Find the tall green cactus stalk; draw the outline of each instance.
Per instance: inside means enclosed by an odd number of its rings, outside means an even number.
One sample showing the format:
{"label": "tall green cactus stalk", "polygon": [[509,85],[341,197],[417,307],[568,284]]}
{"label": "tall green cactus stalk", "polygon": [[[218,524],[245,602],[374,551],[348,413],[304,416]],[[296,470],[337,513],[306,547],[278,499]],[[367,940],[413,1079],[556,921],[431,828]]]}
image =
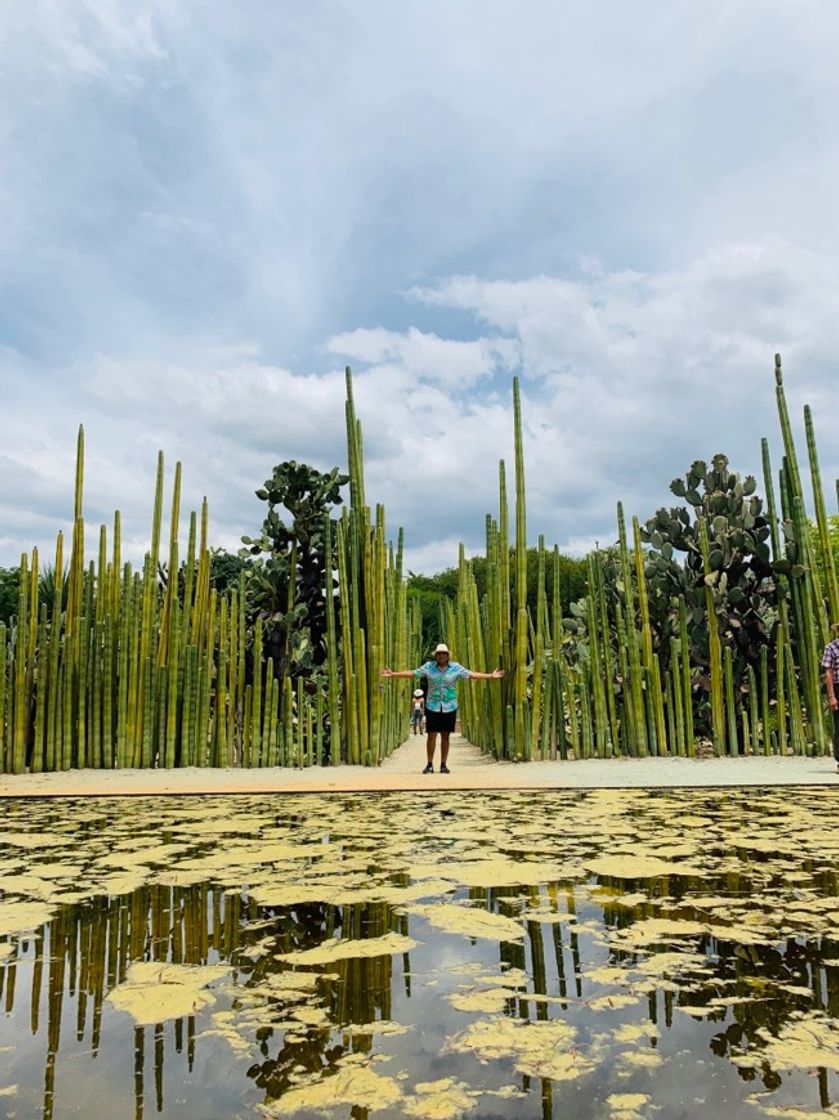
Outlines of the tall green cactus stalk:
{"label": "tall green cactus stalk", "polygon": [[690,648],[688,636],[686,607],[684,596],[680,596],[679,603],[679,641],[681,660],[681,681],[682,697],[685,716],[685,744],[687,757],[695,757],[695,742],[693,712],[693,701],[692,678],[690,660]]}
{"label": "tall green cactus stalk", "polygon": [[[178,579],[179,567],[179,551],[178,538],[180,514],[181,480],[181,465],[179,461],[175,466],[170,519],[170,534],[166,589],[164,594],[160,620],[160,635],[157,652],[157,665],[165,664],[168,653],[174,604],[179,597]],[[152,605],[156,597],[156,590],[152,582],[144,587],[143,629],[145,640],[144,645],[148,643],[151,626]],[[154,523],[159,535],[159,519],[162,513],[163,462],[161,457],[158,464],[158,487],[156,493]],[[188,559],[186,569],[185,612],[189,597],[192,575],[192,566]],[[191,521],[191,539],[195,523]]]}
{"label": "tall green cactus stalk", "polygon": [[645,692],[646,703],[648,711],[648,739],[652,753],[662,754],[666,753],[666,734],[658,662],[653,650],[652,631],[650,621],[649,606],[641,543],[639,519],[633,517],[633,532],[635,567],[641,625],[641,634],[643,665],[648,686]]}
{"label": "tall green cactus stalk", "polygon": [[763,730],[763,752],[766,756],[772,753],[771,714],[769,694],[768,649],[764,646],[761,650],[759,670],[760,680],[761,719]]}
{"label": "tall green cactus stalk", "polygon": [[[506,469],[504,461],[499,460],[499,517],[498,526],[499,540],[498,544],[499,572],[501,594],[502,598],[501,607],[501,616],[504,621],[505,630],[509,625],[512,614],[512,607],[510,558],[509,509],[506,480]],[[510,654],[512,650],[505,650],[505,653]]]}
{"label": "tall green cactus stalk", "polygon": [[337,545],[340,597],[341,627],[344,638],[342,645],[343,661],[343,697],[342,728],[346,743],[345,760],[350,764],[359,764],[361,757],[361,750],[357,709],[357,696],[355,684],[355,658],[354,647],[351,637],[353,632],[351,610],[351,599],[347,555],[348,545],[347,536],[349,521],[345,516],[337,524]]}
{"label": "tall green cactus stalk", "polygon": [[687,747],[687,737],[685,723],[685,710],[681,674],[681,656],[678,639],[672,635],[670,645],[670,662],[671,668],[667,674],[668,690],[667,694],[668,702],[668,711],[672,710],[674,737],[672,731],[670,740],[676,753],[680,756],[686,756],[688,752]]}
{"label": "tall green cactus stalk", "polygon": [[295,756],[299,767],[303,768],[307,765],[305,734],[305,709],[302,677],[298,677],[296,684],[296,735]]}
{"label": "tall green cactus stalk", "polygon": [[6,729],[9,723],[7,715],[7,698],[9,694],[9,689],[7,685],[8,665],[9,661],[7,639],[7,628],[5,623],[0,619],[0,772],[8,772],[12,767],[11,751],[7,744],[7,734]]}
{"label": "tall green cactus stalk", "polygon": [[540,535],[538,540],[537,557],[537,604],[535,633],[533,641],[533,661],[531,695],[531,712],[532,716],[529,757],[539,757],[541,753],[543,710],[543,684],[545,651],[549,648],[550,642],[547,612],[547,599],[545,583],[545,547],[544,536]]}
{"label": "tall green cactus stalk", "polygon": [[[816,753],[825,753],[828,745],[825,735],[820,665],[821,646],[825,644],[825,635],[821,633],[818,624],[819,616],[823,614],[812,575],[813,570],[809,567],[800,583],[802,628],[799,634],[800,649],[799,660],[805,702],[813,732],[814,749]],[[793,522],[797,539],[801,540],[808,531],[801,497],[796,493],[792,498]]]}
{"label": "tall green cactus stalk", "polygon": [[264,671],[263,662],[263,630],[262,619],[258,617],[255,630],[253,661],[254,665],[252,693],[251,728],[243,757],[243,766],[251,767],[259,764],[258,756],[262,740],[262,719],[263,675]]}
{"label": "tall green cactus stalk", "polygon": [[362,427],[355,410],[351,370],[346,369],[346,419],[350,485],[350,511],[345,511],[338,525],[337,545],[340,601],[340,646],[344,668],[342,727],[343,754],[348,762],[376,765],[406,736],[409,688],[400,680],[386,690],[380,680],[380,672],[387,659],[407,657],[407,597],[402,583],[403,543],[401,536],[396,553],[386,544],[384,507],[378,505],[374,519],[365,501]]}
{"label": "tall green cactus stalk", "polygon": [[603,637],[599,624],[599,614],[597,597],[596,556],[590,552],[588,560],[588,581],[589,593],[586,599],[588,633],[589,638],[590,675],[592,693],[594,728],[596,751],[599,757],[607,757],[611,752],[611,738],[606,697],[608,685],[604,686],[601,652],[601,644]]}
{"label": "tall green cactus stalk", "polygon": [[530,743],[526,738],[524,713],[527,696],[527,650],[528,628],[527,603],[527,551],[526,528],[525,484],[520,393],[518,377],[513,379],[513,387],[515,467],[516,494],[515,593],[516,620],[515,625],[515,640],[512,669],[515,743],[513,757],[520,760],[530,758]]}
{"label": "tall green cactus stalk", "polygon": [[283,682],[283,749],[282,753],[283,765],[288,766],[293,766],[298,764],[295,757],[294,742],[294,695],[290,676],[286,675]]}
{"label": "tall green cactus stalk", "polygon": [[333,580],[333,564],[332,521],[327,513],[324,518],[324,547],[327,560],[325,567],[325,587],[327,635],[328,714],[330,731],[330,761],[334,766],[341,762],[341,736],[340,696],[338,676],[339,662],[338,641],[336,628]]}
{"label": "tall green cactus stalk", "polygon": [[787,699],[784,687],[786,669],[785,664],[785,653],[787,640],[785,627],[783,622],[779,622],[776,632],[775,651],[775,679],[777,683],[777,699],[776,714],[778,741],[778,753],[784,756],[787,752],[787,726],[786,711]]}
{"label": "tall green cactus stalk", "polygon": [[812,488],[822,567],[825,573],[830,613],[830,621],[839,621],[839,587],[831,544],[817,449],[811,410],[809,405],[805,405],[804,410],[805,427]]}
{"label": "tall green cactus stalk", "polygon": [[[786,666],[784,653],[790,632],[789,617],[790,584],[788,576],[781,571],[775,574],[779,595],[779,620],[776,632],[776,689],[778,700],[777,716],[780,754],[787,752],[786,700],[792,696],[785,687],[788,672],[792,673],[794,683],[795,671],[792,661]],[[768,442],[764,437],[761,442],[762,465],[773,561],[784,560],[784,552],[781,544],[773,478]]]}
{"label": "tall green cactus stalk", "polygon": [[11,755],[11,773],[23,773],[26,761],[26,742],[28,715],[26,687],[28,611],[29,607],[29,575],[27,554],[21,556],[17,622],[15,629],[13,643],[14,672],[13,681],[13,725]]}
{"label": "tall green cactus stalk", "polygon": [[707,527],[704,520],[699,520],[700,542],[705,578],[706,615],[709,639],[710,675],[710,699],[712,735],[715,753],[720,756],[724,751],[726,734],[725,727],[725,713],[724,690],[721,647],[718,628],[713,590],[711,582],[712,572],[710,561]]}
{"label": "tall green cactus stalk", "polygon": [[750,740],[744,740],[744,753],[749,753],[748,744],[751,743],[751,754],[758,755],[767,737],[767,727],[762,727],[759,716],[757,678],[753,668],[750,664],[747,669],[748,691],[749,721],[751,734]]}
{"label": "tall green cactus stalk", "polygon": [[726,646],[724,650],[723,665],[725,692],[725,709],[727,716],[727,733],[726,737],[727,753],[735,756],[739,753],[738,748],[738,728],[734,694],[733,660],[730,647]]}
{"label": "tall green cactus stalk", "polygon": [[[803,490],[784,390],[781,357],[775,357],[776,400],[785,453],[781,492],[785,512],[792,520],[795,543],[798,553],[797,559],[804,569],[803,578],[790,580],[793,608],[796,615],[796,637],[800,646],[800,670],[803,696],[812,730],[814,748],[818,754],[829,749],[824,730],[822,699],[820,693],[819,642],[827,639],[827,621],[821,608],[821,599],[817,576],[812,561],[808,528],[804,512]],[[813,436],[813,452],[818,470]]]}
{"label": "tall green cactus stalk", "polygon": [[667,737],[668,751],[662,753],[671,753],[677,755],[681,753],[679,749],[679,732],[675,709],[675,703],[672,682],[672,678],[669,668],[665,673],[663,685],[664,689],[664,702],[667,731]]}
{"label": "tall green cactus stalk", "polygon": [[[595,552],[594,578],[597,603],[597,618],[600,640],[602,644],[602,663],[605,682],[605,695],[609,728],[606,750],[607,757],[619,751],[619,736],[617,706],[615,696],[615,676],[612,646],[612,629],[610,625],[603,576],[603,558],[598,548]],[[558,551],[555,549],[556,560],[556,578],[558,578]]]}
{"label": "tall green cactus stalk", "polygon": [[642,665],[638,647],[639,644],[635,620],[635,597],[633,587],[632,569],[627,543],[624,515],[622,504],[618,503],[617,509],[619,536],[619,549],[625,607],[625,638],[628,662],[628,681],[629,695],[626,700],[631,703],[632,753],[642,757],[648,753],[648,740],[644,697]]}

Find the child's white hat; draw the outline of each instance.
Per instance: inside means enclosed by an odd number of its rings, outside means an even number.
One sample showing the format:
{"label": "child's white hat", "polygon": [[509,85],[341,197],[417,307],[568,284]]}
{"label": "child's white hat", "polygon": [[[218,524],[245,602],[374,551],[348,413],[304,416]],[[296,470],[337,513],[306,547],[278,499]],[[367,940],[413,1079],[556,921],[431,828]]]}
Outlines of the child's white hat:
{"label": "child's white hat", "polygon": [[422,689],[417,689],[413,692],[414,697],[419,697],[423,696],[423,692]]}

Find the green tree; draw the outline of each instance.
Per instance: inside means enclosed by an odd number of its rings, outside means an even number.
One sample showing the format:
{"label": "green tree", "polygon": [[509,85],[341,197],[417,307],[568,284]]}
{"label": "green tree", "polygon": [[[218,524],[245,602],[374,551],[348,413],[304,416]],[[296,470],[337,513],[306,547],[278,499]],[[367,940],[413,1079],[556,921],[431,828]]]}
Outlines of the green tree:
{"label": "green tree", "polygon": [[[458,568],[450,567],[432,576],[408,572],[408,594],[419,599],[423,618],[423,642],[427,649],[442,640],[442,611],[446,601],[455,602],[459,578]],[[587,586],[587,559],[560,554],[560,602],[564,614],[568,612],[571,604],[585,595]],[[527,596],[529,608],[534,619],[537,605],[538,548],[529,548],[527,556]],[[479,602],[486,594],[486,557],[477,556],[470,561],[474,572]],[[547,598],[551,603],[553,592],[553,558],[548,552],[545,575]]]}
{"label": "green tree", "polygon": [[219,594],[223,594],[238,584],[240,576],[243,571],[247,572],[251,561],[246,557],[229,552],[221,548],[212,548],[211,553],[210,582],[212,586]]}
{"label": "green tree", "polygon": [[8,625],[13,615],[17,613],[20,579],[20,570],[17,566],[13,568],[0,568],[0,621]]}
{"label": "green tree", "polygon": [[53,565],[47,564],[39,576],[39,602],[47,607],[48,615],[52,617],[57,595],[59,599],[59,606],[62,611],[66,605],[64,601],[67,584],[67,577],[68,573],[66,567],[58,579]]}
{"label": "green tree", "polygon": [[431,649],[443,640],[443,625],[442,620],[445,603],[451,598],[443,591],[415,585],[412,579],[425,580],[430,577],[412,577],[407,592],[409,600],[415,600],[419,602],[422,620],[422,635],[423,649]]}

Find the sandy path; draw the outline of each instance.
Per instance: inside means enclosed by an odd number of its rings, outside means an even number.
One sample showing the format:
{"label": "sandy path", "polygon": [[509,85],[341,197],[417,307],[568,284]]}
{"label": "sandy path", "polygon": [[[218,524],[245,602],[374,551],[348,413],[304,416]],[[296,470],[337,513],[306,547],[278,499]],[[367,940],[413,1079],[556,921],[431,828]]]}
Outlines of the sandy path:
{"label": "sandy path", "polygon": [[349,766],[295,770],[277,768],[253,770],[184,768],[173,770],[74,771],[35,775],[0,775],[0,797],[19,797],[282,792],[365,792],[451,788],[461,790],[628,788],[647,787],[682,787],[816,785],[839,786],[839,778],[833,758],[772,757],[716,758],[701,760],[658,758],[517,763],[491,761],[460,736],[453,736],[450,760],[451,775],[422,775],[425,758],[424,739],[418,736],[411,738],[377,769]]}

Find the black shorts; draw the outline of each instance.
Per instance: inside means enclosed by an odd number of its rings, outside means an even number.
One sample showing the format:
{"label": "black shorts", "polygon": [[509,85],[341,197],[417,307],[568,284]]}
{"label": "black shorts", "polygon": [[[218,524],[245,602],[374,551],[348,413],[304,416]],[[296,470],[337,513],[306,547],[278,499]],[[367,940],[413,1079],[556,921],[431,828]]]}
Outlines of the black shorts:
{"label": "black shorts", "polygon": [[449,712],[438,712],[427,708],[426,713],[426,730],[428,733],[437,732],[446,732],[450,733],[454,731],[457,714],[456,710]]}

